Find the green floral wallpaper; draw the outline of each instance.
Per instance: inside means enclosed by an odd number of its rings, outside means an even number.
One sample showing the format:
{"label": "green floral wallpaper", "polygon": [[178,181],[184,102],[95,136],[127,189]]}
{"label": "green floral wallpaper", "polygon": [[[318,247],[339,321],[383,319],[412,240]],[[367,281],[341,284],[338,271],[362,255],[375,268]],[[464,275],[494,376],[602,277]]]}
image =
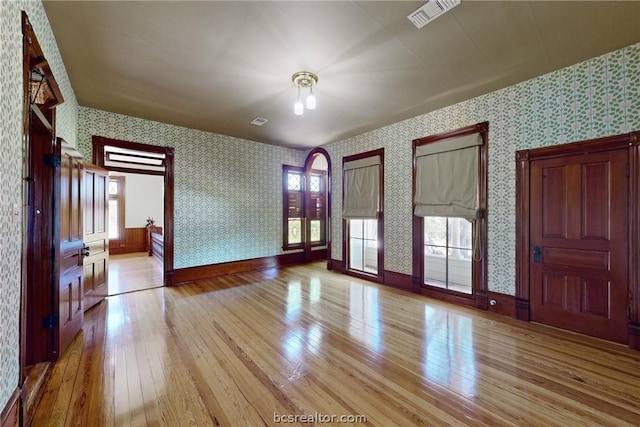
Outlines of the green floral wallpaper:
{"label": "green floral wallpaper", "polygon": [[148,144],[175,147],[175,231],[174,248],[175,268],[181,268],[282,254],[282,164],[302,165],[305,158],[304,152],[197,130],[81,107],[79,111],[78,145],[85,158],[91,159],[91,136],[96,135]]}
{"label": "green floral wallpaper", "polygon": [[[90,158],[92,134],[156,145],[171,146],[176,149],[175,264],[178,268],[265,256],[281,253],[281,164],[302,165],[305,156],[303,152],[106,112],[78,106],[44,9],[39,1],[19,0],[0,0],[0,142],[0,182],[2,186],[0,231],[0,409],[18,385],[20,271],[15,262],[21,254],[21,224],[12,221],[13,205],[22,206],[22,52],[20,11],[26,9],[65,98],[65,103],[57,110],[57,133]],[[520,149],[551,145],[622,133],[640,129],[640,43],[558,71],[473,99],[351,138],[326,144],[333,165],[332,244],[333,257],[341,260],[341,200],[336,195],[341,193],[341,160],[343,156],[385,147],[385,269],[411,274],[411,139],[489,120],[489,286],[492,291],[514,294],[515,252],[515,152]]]}
{"label": "green floral wallpaper", "polygon": [[[515,154],[517,150],[553,145],[640,130],[640,44],[636,44],[501,90],[351,138],[331,143],[324,146],[330,154],[334,173],[332,178],[333,194],[341,194],[341,163],[344,156],[385,147],[384,199],[385,231],[385,269],[411,275],[411,226],[412,222],[411,199],[412,159],[411,140],[489,120],[488,282],[490,290],[513,295],[515,291]],[[342,259],[341,199],[335,196],[332,202],[332,255],[334,259]]]}

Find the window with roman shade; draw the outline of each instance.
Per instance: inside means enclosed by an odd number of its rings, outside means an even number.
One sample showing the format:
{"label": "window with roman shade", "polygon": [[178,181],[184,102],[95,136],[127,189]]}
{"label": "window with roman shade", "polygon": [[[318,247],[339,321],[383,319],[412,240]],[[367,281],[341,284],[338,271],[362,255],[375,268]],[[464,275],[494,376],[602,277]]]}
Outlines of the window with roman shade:
{"label": "window with roman shade", "polygon": [[487,198],[488,121],[454,130],[413,140],[413,204],[414,208],[413,223],[413,279],[427,289],[427,295],[438,296],[444,291],[456,298],[471,298],[483,303],[487,292]]}
{"label": "window with roman shade", "polygon": [[343,203],[343,218],[348,219],[376,219],[380,206],[380,168],[381,160],[379,155],[373,156],[346,162],[343,164],[343,186],[344,190]]}
{"label": "window with roman shade", "polygon": [[477,218],[479,213],[478,179],[479,147],[484,143],[480,132],[467,135],[445,139],[432,143],[416,146],[415,151],[415,164],[416,184],[414,200],[414,215],[424,217],[458,217],[473,220]]}

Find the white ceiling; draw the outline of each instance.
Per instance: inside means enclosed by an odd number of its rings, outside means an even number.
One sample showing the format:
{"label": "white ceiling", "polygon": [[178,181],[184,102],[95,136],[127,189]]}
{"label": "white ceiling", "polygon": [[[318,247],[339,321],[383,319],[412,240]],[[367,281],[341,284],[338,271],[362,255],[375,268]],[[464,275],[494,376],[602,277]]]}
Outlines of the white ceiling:
{"label": "white ceiling", "polygon": [[[271,2],[193,2],[45,1],[44,5],[80,105],[267,143],[299,148],[312,147],[351,136],[475,97],[640,41],[640,1],[619,2],[466,1],[419,30],[406,17],[425,2],[365,2]],[[290,79],[294,71],[308,70],[320,76],[314,91],[319,106],[301,117],[292,114],[298,91]],[[260,128],[249,124],[256,116],[270,120]]]}

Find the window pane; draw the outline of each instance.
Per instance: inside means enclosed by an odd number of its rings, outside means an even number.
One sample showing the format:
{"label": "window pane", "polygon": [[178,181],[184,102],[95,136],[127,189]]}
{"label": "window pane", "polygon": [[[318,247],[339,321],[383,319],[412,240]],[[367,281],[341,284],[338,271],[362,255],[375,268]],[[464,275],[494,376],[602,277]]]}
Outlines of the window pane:
{"label": "window pane", "polygon": [[291,244],[301,243],[302,219],[288,219],[288,243]]}
{"label": "window pane", "polygon": [[321,237],[321,221],[317,220],[312,220],[310,223],[311,232],[310,239],[311,242],[318,242],[322,240]]}
{"label": "window pane", "polygon": [[368,220],[364,220],[364,235],[365,239],[373,240],[377,240],[377,220],[376,220],[366,219]]}
{"label": "window pane", "polygon": [[424,279],[425,283],[433,286],[446,287],[446,266],[447,260],[444,252],[442,248],[431,246],[425,246],[424,257]]}
{"label": "window pane", "polygon": [[310,177],[309,190],[312,192],[320,192],[321,188],[321,176],[311,175]]}
{"label": "window pane", "polygon": [[472,223],[466,219],[462,218],[449,218],[449,227],[448,246],[455,248],[472,249]]}
{"label": "window pane", "polygon": [[446,248],[447,238],[447,218],[443,217],[424,217],[424,238],[425,244],[442,246]]}
{"label": "window pane", "polygon": [[377,241],[365,241],[365,249],[364,254],[365,258],[364,263],[364,271],[376,274],[378,270],[377,265],[378,258],[377,245]]}
{"label": "window pane", "polygon": [[471,277],[472,275],[471,250],[449,249],[448,272],[448,289],[471,294]]}
{"label": "window pane", "polygon": [[118,181],[110,180],[109,183],[109,195],[111,196],[118,195]]}
{"label": "window pane", "polygon": [[349,244],[350,242],[349,255],[349,268],[356,270],[364,271],[363,248],[363,240],[356,238],[351,238]]}
{"label": "window pane", "polygon": [[109,224],[108,239],[119,239],[119,221],[118,223],[119,218],[118,199],[110,199],[108,204],[109,208]]}
{"label": "window pane", "polygon": [[349,220],[348,219],[349,225],[349,233],[350,237],[361,238],[363,238],[363,220],[353,219]]}
{"label": "window pane", "polygon": [[287,182],[288,184],[288,190],[301,190],[301,174],[297,173],[288,172]]}
{"label": "window pane", "polygon": [[287,209],[288,207],[287,218],[299,218],[303,215],[302,212],[302,193],[298,192],[288,193],[288,204]]}

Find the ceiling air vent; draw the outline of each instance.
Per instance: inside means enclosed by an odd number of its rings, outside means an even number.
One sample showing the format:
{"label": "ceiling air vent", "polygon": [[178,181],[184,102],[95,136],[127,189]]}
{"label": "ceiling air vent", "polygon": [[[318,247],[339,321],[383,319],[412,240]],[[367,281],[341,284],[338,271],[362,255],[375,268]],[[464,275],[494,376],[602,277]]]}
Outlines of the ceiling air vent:
{"label": "ceiling air vent", "polygon": [[421,7],[409,15],[408,14],[408,19],[419,29],[459,4],[460,4],[460,0],[430,0]]}
{"label": "ceiling air vent", "polygon": [[249,123],[256,126],[261,126],[268,122],[268,119],[258,117]]}

